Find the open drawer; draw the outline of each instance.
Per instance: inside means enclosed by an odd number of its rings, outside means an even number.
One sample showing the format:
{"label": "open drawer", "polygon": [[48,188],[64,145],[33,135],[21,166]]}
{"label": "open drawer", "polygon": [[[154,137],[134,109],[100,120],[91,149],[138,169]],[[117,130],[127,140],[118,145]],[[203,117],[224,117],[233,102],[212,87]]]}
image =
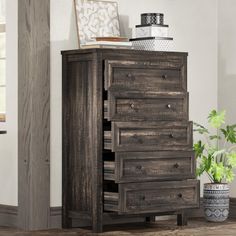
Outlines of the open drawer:
{"label": "open drawer", "polygon": [[153,182],[125,184],[118,184],[118,192],[104,192],[104,211],[114,211],[120,214],[133,214],[148,213],[171,212],[191,208],[195,208],[199,207],[199,180],[187,180],[183,181],[163,182]]}
{"label": "open drawer", "polygon": [[167,180],[181,180],[195,178],[195,157],[193,151],[161,151],[157,152],[119,152],[115,153],[115,161],[104,161],[104,180],[110,180],[114,181],[117,183],[142,182],[148,181]]}

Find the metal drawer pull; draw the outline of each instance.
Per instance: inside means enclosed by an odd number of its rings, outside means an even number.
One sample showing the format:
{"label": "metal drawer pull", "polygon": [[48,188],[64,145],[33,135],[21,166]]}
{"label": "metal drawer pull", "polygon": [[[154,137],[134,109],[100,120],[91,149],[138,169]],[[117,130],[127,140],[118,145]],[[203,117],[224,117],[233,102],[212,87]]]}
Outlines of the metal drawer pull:
{"label": "metal drawer pull", "polygon": [[179,168],[179,164],[177,162],[175,165],[174,163],[174,168],[177,168],[175,169]]}
{"label": "metal drawer pull", "polygon": [[142,168],[141,164],[140,166],[139,164],[137,167],[136,165],[136,170],[141,170]]}
{"label": "metal drawer pull", "polygon": [[171,107],[171,104],[167,104],[166,107],[169,109],[171,109],[172,105]]}
{"label": "metal drawer pull", "polygon": [[144,201],[146,198],[145,196],[141,196],[140,199]]}
{"label": "metal drawer pull", "polygon": [[130,74],[129,72],[127,75],[128,78],[131,78],[132,76],[131,72]]}
{"label": "metal drawer pull", "polygon": [[133,104],[130,104],[131,109],[134,109],[135,107],[136,106],[132,103]]}
{"label": "metal drawer pull", "polygon": [[178,196],[180,198],[182,198],[182,193],[179,193]]}
{"label": "metal drawer pull", "polygon": [[174,135],[172,134],[169,135],[170,138],[174,138]]}
{"label": "metal drawer pull", "polygon": [[163,80],[167,79],[168,76],[165,74],[163,76],[162,74],[162,79],[165,79]]}

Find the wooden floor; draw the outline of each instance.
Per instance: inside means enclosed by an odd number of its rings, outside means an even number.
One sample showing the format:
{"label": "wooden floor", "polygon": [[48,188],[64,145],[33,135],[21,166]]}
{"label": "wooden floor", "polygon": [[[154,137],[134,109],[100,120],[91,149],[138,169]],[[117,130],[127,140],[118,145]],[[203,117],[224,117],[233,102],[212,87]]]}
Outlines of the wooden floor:
{"label": "wooden floor", "polygon": [[[236,236],[236,221],[230,220],[226,222],[222,223],[208,223],[201,219],[197,219],[189,221],[188,226],[182,227],[177,227],[174,221],[164,221],[153,224],[124,225],[120,226],[112,227],[105,228],[105,232],[98,235],[110,236],[130,236],[134,235],[141,236],[209,236]],[[12,229],[4,228],[0,228],[0,236],[55,236],[92,236],[97,235],[93,233],[89,230],[82,229],[64,230],[51,230],[47,231],[27,232],[19,231]]]}

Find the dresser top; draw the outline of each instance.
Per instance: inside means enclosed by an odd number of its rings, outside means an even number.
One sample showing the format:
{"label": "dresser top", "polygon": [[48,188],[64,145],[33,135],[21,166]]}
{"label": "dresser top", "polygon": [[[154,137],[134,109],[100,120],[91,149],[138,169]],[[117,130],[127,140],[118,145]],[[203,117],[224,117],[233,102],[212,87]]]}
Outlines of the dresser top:
{"label": "dresser top", "polygon": [[61,52],[63,56],[64,55],[82,54],[93,53],[106,53],[125,54],[127,53],[135,55],[158,55],[156,56],[165,55],[179,55],[186,56],[189,54],[186,52],[179,52],[161,51],[151,51],[143,50],[125,49],[119,49],[101,48],[94,48],[90,49],[84,49],[66,50]]}

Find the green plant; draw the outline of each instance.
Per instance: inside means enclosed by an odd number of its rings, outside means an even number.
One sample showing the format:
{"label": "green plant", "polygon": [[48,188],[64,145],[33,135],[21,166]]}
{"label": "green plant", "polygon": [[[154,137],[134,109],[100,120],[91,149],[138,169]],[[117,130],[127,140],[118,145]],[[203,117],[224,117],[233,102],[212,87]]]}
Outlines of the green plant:
{"label": "green plant", "polygon": [[209,125],[213,128],[215,133],[212,134],[208,129],[198,123],[194,123],[194,131],[197,132],[204,137],[202,140],[198,140],[194,145],[194,149],[196,157],[198,162],[197,175],[200,176],[205,172],[208,176],[211,182],[216,183],[228,182],[232,182],[234,178],[234,168],[236,168],[236,124],[232,125],[228,125],[224,126],[225,122],[225,111],[217,112],[216,110],[212,110],[208,117],[208,121]]}

